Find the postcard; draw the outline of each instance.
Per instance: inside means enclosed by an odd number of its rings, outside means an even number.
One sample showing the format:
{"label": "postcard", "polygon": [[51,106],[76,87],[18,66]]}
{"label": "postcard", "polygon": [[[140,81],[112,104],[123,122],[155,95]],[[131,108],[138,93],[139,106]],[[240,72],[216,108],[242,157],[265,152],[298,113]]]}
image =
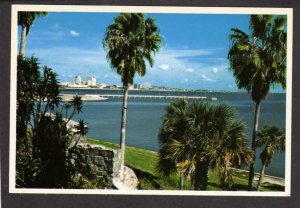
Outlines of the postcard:
{"label": "postcard", "polygon": [[34,5],[13,4],[11,18],[11,53],[9,193],[47,194],[176,195],[218,196],[291,196],[291,148],[293,8],[177,7],[142,6]]}

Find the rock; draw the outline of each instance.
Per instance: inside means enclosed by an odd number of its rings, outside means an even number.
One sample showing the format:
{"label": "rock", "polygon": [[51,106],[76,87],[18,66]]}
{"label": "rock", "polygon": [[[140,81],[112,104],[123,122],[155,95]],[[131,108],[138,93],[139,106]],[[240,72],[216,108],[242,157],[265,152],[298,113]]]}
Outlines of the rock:
{"label": "rock", "polygon": [[103,157],[99,156],[95,156],[94,159],[94,164],[97,165],[101,166],[105,166],[105,163]]}
{"label": "rock", "polygon": [[122,178],[118,177],[113,178],[113,183],[116,188],[120,190],[137,190],[137,188],[139,183],[138,179],[133,170],[129,168],[126,166],[124,166],[124,173]]}

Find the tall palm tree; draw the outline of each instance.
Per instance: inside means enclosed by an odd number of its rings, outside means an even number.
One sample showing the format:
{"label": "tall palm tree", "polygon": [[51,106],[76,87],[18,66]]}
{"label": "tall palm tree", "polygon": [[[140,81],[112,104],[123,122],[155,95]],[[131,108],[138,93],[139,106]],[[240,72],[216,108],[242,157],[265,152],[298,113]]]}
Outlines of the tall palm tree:
{"label": "tall palm tree", "polygon": [[263,180],[265,168],[268,167],[272,160],[275,151],[280,152],[284,151],[285,147],[285,135],[284,131],[282,131],[278,128],[279,127],[266,125],[267,126],[264,126],[262,130],[258,132],[257,136],[256,145],[258,147],[264,147],[260,155],[260,158],[262,163],[262,167],[257,187],[257,190],[259,190],[261,185],[262,180]]}
{"label": "tall palm tree", "polygon": [[122,109],[121,122],[120,142],[122,171],[124,165],[125,145],[125,134],[127,102],[128,92],[129,86],[133,84],[134,77],[136,73],[140,76],[144,76],[146,72],[146,62],[147,60],[152,68],[154,62],[152,55],[160,50],[161,42],[161,38],[158,27],[155,24],[155,20],[151,18],[145,18],[144,14],[136,13],[122,13],[115,18],[113,23],[108,26],[103,41],[103,45],[107,52],[107,59],[114,70],[121,76],[121,80],[123,84],[124,93]]}
{"label": "tall palm tree", "polygon": [[186,101],[178,100],[171,104],[168,108],[159,132],[159,139],[161,148],[159,152],[158,170],[168,176],[170,173],[179,171],[190,178],[194,186],[194,190],[206,190],[207,186],[209,169],[218,168],[221,182],[230,186],[233,184],[230,168],[234,164],[241,166],[247,161],[251,161],[252,152],[247,146],[245,131],[245,123],[235,119],[235,113],[233,109],[225,104],[217,105],[212,105],[207,102],[199,102],[187,103]]}
{"label": "tall palm tree", "polygon": [[43,17],[47,15],[49,13],[45,12],[18,12],[18,25],[22,27],[20,44],[19,53],[19,55],[23,55],[24,57],[25,53],[26,39],[30,29],[36,17]]}
{"label": "tall palm tree", "polygon": [[[258,15],[250,15],[250,33],[248,34],[236,28],[231,29],[230,40],[231,40],[231,44],[228,55],[228,58],[230,62],[230,70],[232,71],[239,89],[246,89],[251,96],[255,106],[254,121],[252,139],[252,149],[255,154],[256,148],[255,142],[257,133],[261,102],[268,94],[271,86],[280,84],[284,89],[286,85],[286,48],[287,44],[286,25],[286,16]],[[248,189],[252,191],[252,187],[254,175],[254,167],[255,157],[254,160],[250,165]]]}

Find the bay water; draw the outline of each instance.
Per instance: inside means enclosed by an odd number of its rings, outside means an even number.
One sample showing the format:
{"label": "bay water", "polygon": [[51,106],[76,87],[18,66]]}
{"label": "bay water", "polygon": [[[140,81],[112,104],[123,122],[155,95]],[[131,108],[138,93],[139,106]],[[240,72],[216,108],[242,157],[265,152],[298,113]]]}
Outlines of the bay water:
{"label": "bay water", "polygon": [[[128,101],[126,131],[126,145],[154,151],[158,151],[159,147],[158,138],[158,131],[162,124],[162,116],[164,115],[166,106],[168,106],[174,99],[142,98],[129,98]],[[75,116],[74,120],[83,119],[87,122],[89,128],[88,137],[98,139],[115,143],[119,143],[122,98],[108,98],[107,100],[101,101],[95,101],[83,102],[83,112]],[[156,95],[195,96],[217,97],[217,101],[209,101],[213,103],[226,103],[235,108],[237,112],[237,117],[247,123],[247,135],[249,147],[251,143],[254,112],[254,106],[250,96],[246,93],[222,92],[203,92],[181,91],[177,92],[171,91],[160,91],[130,90],[129,95]],[[286,123],[285,119],[286,101],[286,93],[275,93],[269,95],[262,103],[259,124],[260,129],[265,124],[277,125],[281,128],[285,128]],[[266,174],[284,178],[285,172],[285,153],[275,155],[269,167],[266,168]],[[124,91],[120,90],[84,89],[63,89],[60,93],[76,94],[80,95],[89,94],[96,94],[105,96],[107,94],[121,95]],[[261,162],[259,156],[261,150],[257,150],[256,168],[255,171],[259,172],[261,167]]]}

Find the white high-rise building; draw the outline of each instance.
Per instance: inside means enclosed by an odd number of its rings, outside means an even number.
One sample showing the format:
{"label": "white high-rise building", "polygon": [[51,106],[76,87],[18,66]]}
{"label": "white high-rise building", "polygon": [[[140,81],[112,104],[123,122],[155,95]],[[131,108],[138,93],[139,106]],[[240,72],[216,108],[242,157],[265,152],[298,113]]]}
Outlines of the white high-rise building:
{"label": "white high-rise building", "polygon": [[149,82],[144,82],[143,85],[143,89],[150,89],[151,87],[151,83]]}
{"label": "white high-rise building", "polygon": [[96,78],[92,76],[89,75],[87,78],[87,85],[90,86],[96,86]]}
{"label": "white high-rise building", "polygon": [[79,75],[78,74],[75,78],[75,84],[77,85],[81,85],[82,83],[81,76]]}

